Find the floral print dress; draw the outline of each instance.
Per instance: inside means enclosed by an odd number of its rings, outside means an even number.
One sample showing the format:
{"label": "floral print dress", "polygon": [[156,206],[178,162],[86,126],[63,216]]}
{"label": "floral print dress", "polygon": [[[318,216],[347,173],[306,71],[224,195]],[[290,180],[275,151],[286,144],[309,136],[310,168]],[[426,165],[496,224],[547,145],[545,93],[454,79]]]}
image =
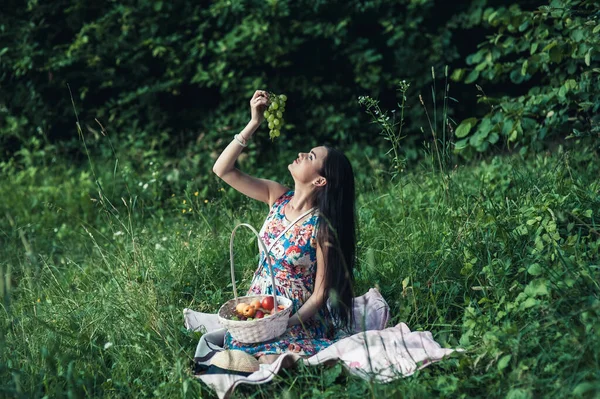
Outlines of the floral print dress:
{"label": "floral print dress", "polygon": [[[276,294],[292,299],[293,305],[292,315],[296,313],[311,295],[313,291],[317,264],[316,256],[317,240],[316,236],[319,220],[318,214],[314,212],[297,221],[274,245],[270,251],[275,276]],[[325,306],[308,321],[288,328],[281,336],[270,341],[254,344],[244,344],[234,340],[227,331],[225,338],[225,348],[242,350],[258,357],[265,354],[279,354],[290,352],[308,356],[313,355],[333,343],[333,324]],[[289,191],[276,200],[271,209],[259,234],[268,249],[272,243],[291,222],[285,217],[284,209],[293,197],[294,191]],[[265,258],[265,254],[261,251],[259,266],[255,273],[247,295],[260,295],[273,293],[268,263]]]}

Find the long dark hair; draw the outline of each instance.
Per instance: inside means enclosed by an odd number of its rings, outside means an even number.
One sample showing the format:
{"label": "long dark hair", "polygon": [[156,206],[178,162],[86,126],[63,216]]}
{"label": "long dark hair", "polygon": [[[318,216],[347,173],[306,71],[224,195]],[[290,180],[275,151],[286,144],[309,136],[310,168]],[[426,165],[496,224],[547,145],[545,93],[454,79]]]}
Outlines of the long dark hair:
{"label": "long dark hair", "polygon": [[325,276],[326,297],[330,299],[331,315],[342,327],[351,328],[353,324],[352,300],[354,296],[353,288],[354,278],[353,274],[356,261],[356,219],[354,174],[351,163],[343,153],[333,148],[325,147],[328,151],[320,173],[326,180],[326,184],[315,192],[315,202],[319,210],[320,218],[319,227],[317,233],[317,240],[324,254],[326,267]]}

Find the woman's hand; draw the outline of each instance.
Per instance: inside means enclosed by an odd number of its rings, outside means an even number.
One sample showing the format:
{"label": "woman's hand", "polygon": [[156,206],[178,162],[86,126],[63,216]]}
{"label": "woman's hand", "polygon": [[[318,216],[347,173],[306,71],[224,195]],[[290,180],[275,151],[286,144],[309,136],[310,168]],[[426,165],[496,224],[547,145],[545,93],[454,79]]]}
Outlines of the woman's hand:
{"label": "woman's hand", "polygon": [[260,124],[264,119],[264,112],[268,105],[268,95],[265,91],[257,90],[250,101],[251,113],[251,121],[255,123]]}

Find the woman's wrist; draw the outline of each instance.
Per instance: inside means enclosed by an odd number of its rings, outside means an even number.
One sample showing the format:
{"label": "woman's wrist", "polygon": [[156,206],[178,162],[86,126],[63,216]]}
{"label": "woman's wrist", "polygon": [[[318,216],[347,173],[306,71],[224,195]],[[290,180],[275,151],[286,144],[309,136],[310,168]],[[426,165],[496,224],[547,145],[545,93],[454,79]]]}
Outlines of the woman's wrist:
{"label": "woman's wrist", "polygon": [[251,120],[238,136],[243,140],[247,142],[251,139],[254,133],[258,128],[260,126],[260,122],[259,121]]}
{"label": "woman's wrist", "polygon": [[236,135],[243,143],[247,145],[250,140],[252,136],[250,135],[247,137],[243,135],[245,134],[242,133],[240,133]]}
{"label": "woman's wrist", "polygon": [[296,313],[290,317],[288,321],[287,326],[290,327],[294,325],[299,324],[299,319]]}
{"label": "woman's wrist", "polygon": [[247,126],[249,129],[251,133],[251,134],[258,129],[261,124],[261,121],[259,120],[252,119],[248,122]]}

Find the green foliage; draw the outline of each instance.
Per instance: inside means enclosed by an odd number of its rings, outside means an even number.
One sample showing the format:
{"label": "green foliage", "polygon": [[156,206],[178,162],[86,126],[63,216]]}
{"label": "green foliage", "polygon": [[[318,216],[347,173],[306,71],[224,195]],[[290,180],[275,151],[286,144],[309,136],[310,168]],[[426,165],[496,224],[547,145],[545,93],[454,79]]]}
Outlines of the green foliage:
{"label": "green foliage", "polygon": [[452,76],[457,81],[469,84],[477,83],[479,102],[487,107],[486,115],[467,118],[458,126],[456,148],[466,155],[474,151],[483,152],[498,144],[510,148],[520,147],[520,151],[537,150],[549,139],[567,137],[600,136],[598,113],[600,109],[600,70],[598,62],[600,58],[600,15],[597,2],[590,0],[554,0],[536,10],[524,10],[517,4],[504,7],[487,7],[485,1],[473,2],[469,14],[478,18],[467,22],[464,16],[455,18],[455,24],[467,23],[478,24],[493,31],[478,47],[478,51],[466,57],[467,68],[455,70]]}
{"label": "green foliage", "polygon": [[[236,396],[291,397],[382,397],[471,396],[494,397],[592,396],[598,393],[600,337],[597,328],[600,319],[598,259],[600,244],[597,210],[600,206],[597,153],[588,150],[575,153],[560,150],[555,154],[532,157],[527,161],[514,157],[494,158],[479,165],[457,168],[442,185],[437,172],[428,165],[399,175],[393,185],[377,165],[357,167],[358,181],[377,181],[375,188],[362,184],[357,203],[360,228],[357,293],[377,285],[392,307],[392,323],[405,322],[414,330],[429,330],[444,347],[463,347],[466,351],[385,386],[349,377],[341,367],[325,368],[303,367],[277,377],[271,385],[240,388]],[[14,161],[2,164],[3,213],[11,216],[12,222],[3,218],[4,255],[0,263],[1,330],[0,357],[1,396],[186,397],[211,396],[210,390],[193,378],[188,368],[199,334],[186,332],[181,324],[183,307],[211,313],[232,296],[227,249],[231,227],[242,220],[259,226],[267,210],[262,204],[242,199],[215,180],[206,190],[194,182],[164,197],[152,185],[169,184],[160,174],[172,164],[159,153],[132,159],[117,151],[120,166],[115,174],[114,163],[92,154],[92,172],[81,171],[58,158],[57,149],[45,148],[46,157],[31,157],[24,152]],[[257,260],[256,241],[250,235],[235,246],[240,288],[248,286]],[[359,146],[349,157],[359,160],[365,150]]]}
{"label": "green foliage", "polygon": [[[424,0],[380,1],[216,1],[209,3],[146,1],[138,4],[67,2],[12,4],[0,18],[0,143],[3,147],[0,165],[2,256],[0,260],[0,397],[210,397],[212,393],[189,374],[189,362],[199,335],[180,326],[183,307],[211,313],[232,296],[227,251],[230,227],[241,221],[259,226],[267,209],[226,187],[209,171],[219,151],[247,120],[249,97],[257,87],[287,94],[286,132],[274,147],[264,134],[257,137],[238,160],[245,172],[289,184],[286,166],[297,144],[342,142],[357,172],[359,232],[357,293],[377,285],[392,307],[393,323],[405,322],[413,329],[430,330],[441,344],[467,350],[391,384],[379,385],[348,377],[341,368],[308,368],[278,377],[272,385],[240,389],[237,396],[288,397],[473,397],[591,397],[600,394],[599,276],[599,169],[593,136],[598,134],[598,10],[593,1],[553,0],[541,9],[535,0],[507,6],[502,2],[480,0],[461,5]],[[456,166],[452,146],[464,157],[499,148],[527,150],[529,157],[495,157],[474,166]],[[241,287],[249,283],[257,257],[255,240],[236,245]],[[469,106],[467,95],[457,100],[449,96],[448,73],[458,82],[477,85],[479,109]],[[565,134],[579,150],[534,155],[532,151]],[[490,34],[475,52],[457,39],[483,29]],[[404,168],[416,155],[424,138],[428,157],[413,170]],[[361,104],[376,124],[367,130]],[[439,71],[464,60],[468,68]],[[372,138],[378,131],[387,142],[382,145]],[[439,75],[444,81],[442,96],[438,92]]]}
{"label": "green foliage", "polygon": [[404,117],[406,98],[406,93],[410,85],[404,80],[398,83],[398,92],[400,93],[401,101],[398,121],[394,113],[391,120],[387,112],[382,110],[379,104],[379,101],[375,100],[368,96],[360,96],[358,100],[360,104],[366,108],[366,112],[372,117],[374,123],[381,127],[381,133],[385,140],[390,142],[391,147],[385,155],[391,155],[392,172],[390,172],[392,181],[399,173],[403,171],[405,166],[405,159],[402,155],[401,141],[406,137],[402,135],[402,129],[404,126]]}
{"label": "green foliage", "polygon": [[[41,133],[50,143],[60,143],[72,152],[80,151],[76,141],[75,118],[67,85],[72,89],[84,136],[94,134],[100,121],[114,140],[125,140],[142,144],[157,142],[170,152],[186,158],[186,152],[212,152],[220,148],[219,138],[232,136],[248,119],[247,101],[257,87],[288,94],[289,104],[286,115],[286,137],[276,145],[286,151],[310,137],[313,143],[369,143],[375,131],[365,127],[367,122],[355,99],[365,95],[380,99],[382,108],[391,108],[396,101],[392,94],[399,75],[412,83],[405,94],[408,104],[415,104],[420,93],[429,103],[429,86],[437,80],[428,72],[431,67],[438,71],[448,64],[455,81],[479,85],[479,104],[486,109],[476,110],[470,95],[459,86],[460,96],[448,104],[448,120],[439,125],[445,129],[453,125],[454,114],[470,121],[460,126],[456,149],[466,156],[498,147],[538,148],[553,137],[597,135],[599,26],[597,3],[591,0],[526,1],[509,5],[494,0],[480,0],[462,5],[435,3],[431,0],[306,2],[285,0],[258,2],[220,0],[209,4],[182,2],[145,1],[134,6],[123,2],[86,3],[82,1],[16,4],[0,17],[0,74],[0,144],[4,146],[3,158],[11,157],[23,145],[28,146],[32,132]],[[419,105],[405,108],[405,141],[398,158],[407,161],[417,159],[421,141],[429,138],[427,117]],[[255,151],[262,160],[276,156],[277,151],[263,134]],[[472,39],[488,33],[474,53]],[[440,94],[431,89],[432,100]]]}
{"label": "green foliage", "polygon": [[[281,0],[260,2],[220,0],[206,4],[185,2],[144,1],[134,6],[125,2],[105,2],[92,5],[82,1],[45,3],[33,1],[11,7],[12,13],[0,16],[0,37],[5,44],[0,50],[0,81],[4,90],[0,99],[0,137],[9,155],[28,138],[31,131],[40,130],[53,141],[75,138],[74,117],[67,85],[72,89],[84,134],[89,135],[99,120],[115,140],[130,134],[144,143],[168,134],[167,148],[174,152],[196,141],[198,151],[206,141],[213,151],[218,139],[238,131],[248,119],[248,101],[256,88],[286,93],[290,99],[285,119],[293,142],[302,143],[308,134],[315,141],[344,142],[369,139],[371,132],[364,130],[355,99],[362,94],[378,95],[382,87],[393,87],[397,70],[393,65],[405,65],[406,76],[418,84],[427,79],[427,72],[417,65],[437,65],[448,58],[436,50],[450,44],[448,37],[438,42],[437,24],[427,21],[436,19],[432,1],[334,1],[322,2]],[[436,46],[430,53],[420,51],[418,63],[414,59],[415,50]]]}

